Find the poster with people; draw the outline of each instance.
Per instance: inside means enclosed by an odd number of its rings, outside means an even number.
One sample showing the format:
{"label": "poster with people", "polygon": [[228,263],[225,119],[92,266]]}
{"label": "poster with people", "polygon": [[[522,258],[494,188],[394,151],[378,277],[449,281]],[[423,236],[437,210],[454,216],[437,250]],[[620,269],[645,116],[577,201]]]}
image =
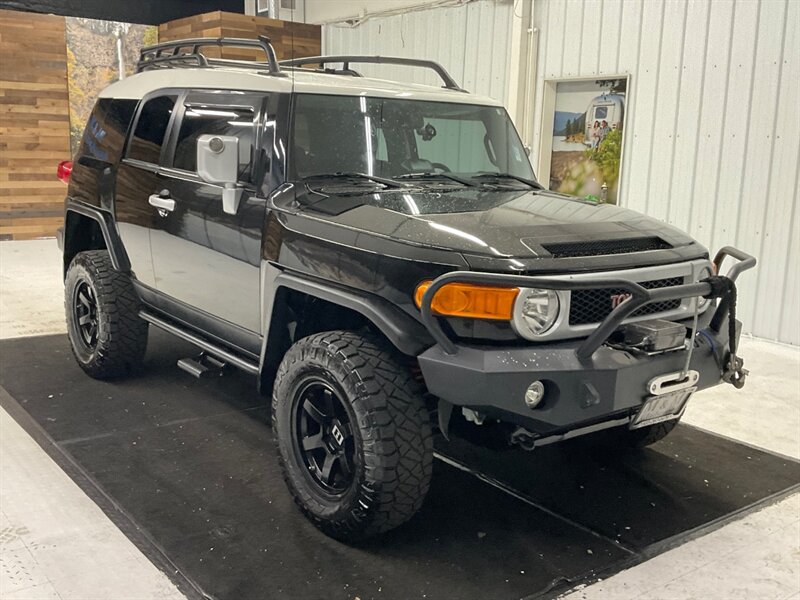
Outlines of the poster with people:
{"label": "poster with people", "polygon": [[550,189],[595,201],[617,204],[627,88],[627,78],[618,79],[588,80],[560,82],[556,85],[555,107],[550,172]]}

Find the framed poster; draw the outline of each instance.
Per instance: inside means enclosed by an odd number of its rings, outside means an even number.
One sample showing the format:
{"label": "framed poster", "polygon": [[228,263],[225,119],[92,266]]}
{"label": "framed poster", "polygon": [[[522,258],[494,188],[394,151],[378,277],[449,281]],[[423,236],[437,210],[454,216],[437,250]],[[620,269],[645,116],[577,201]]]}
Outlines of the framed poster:
{"label": "framed poster", "polygon": [[619,186],[624,140],[624,127],[628,101],[628,75],[601,78],[546,81],[541,139],[539,172],[548,182],[551,190],[600,202],[616,204],[619,196]]}

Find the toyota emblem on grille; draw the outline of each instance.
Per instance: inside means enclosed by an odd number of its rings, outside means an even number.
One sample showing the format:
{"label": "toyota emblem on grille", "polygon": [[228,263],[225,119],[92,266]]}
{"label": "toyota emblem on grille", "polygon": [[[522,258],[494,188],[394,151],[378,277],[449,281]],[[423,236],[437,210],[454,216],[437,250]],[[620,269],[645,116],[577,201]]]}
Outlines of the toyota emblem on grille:
{"label": "toyota emblem on grille", "polygon": [[610,300],[611,308],[614,309],[621,305],[623,303],[628,300],[632,297],[632,293],[620,293],[616,294],[610,294]]}

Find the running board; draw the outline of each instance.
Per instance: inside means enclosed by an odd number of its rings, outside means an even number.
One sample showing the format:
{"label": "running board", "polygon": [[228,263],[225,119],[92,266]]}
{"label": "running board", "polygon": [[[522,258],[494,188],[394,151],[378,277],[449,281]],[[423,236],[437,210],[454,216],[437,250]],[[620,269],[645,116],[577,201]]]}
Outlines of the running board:
{"label": "running board", "polygon": [[213,356],[221,361],[232,365],[250,374],[259,374],[259,368],[257,364],[218,345],[207,340],[199,335],[181,328],[168,321],[145,310],[140,310],[139,317],[148,322],[186,341],[195,345],[208,354]]}
{"label": "running board", "polygon": [[227,364],[221,361],[209,354],[203,352],[196,359],[188,358],[184,358],[177,361],[177,366],[182,370],[197,378],[201,378],[220,377],[224,374]]}

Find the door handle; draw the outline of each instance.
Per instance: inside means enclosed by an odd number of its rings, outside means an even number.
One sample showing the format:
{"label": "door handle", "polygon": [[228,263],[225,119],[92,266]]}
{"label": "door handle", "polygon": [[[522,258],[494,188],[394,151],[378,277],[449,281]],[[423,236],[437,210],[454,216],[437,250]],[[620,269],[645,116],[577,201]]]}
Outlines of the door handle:
{"label": "door handle", "polygon": [[159,212],[163,211],[172,212],[175,208],[175,200],[171,199],[168,190],[163,190],[157,194],[150,195],[148,201],[150,205],[159,209]]}

